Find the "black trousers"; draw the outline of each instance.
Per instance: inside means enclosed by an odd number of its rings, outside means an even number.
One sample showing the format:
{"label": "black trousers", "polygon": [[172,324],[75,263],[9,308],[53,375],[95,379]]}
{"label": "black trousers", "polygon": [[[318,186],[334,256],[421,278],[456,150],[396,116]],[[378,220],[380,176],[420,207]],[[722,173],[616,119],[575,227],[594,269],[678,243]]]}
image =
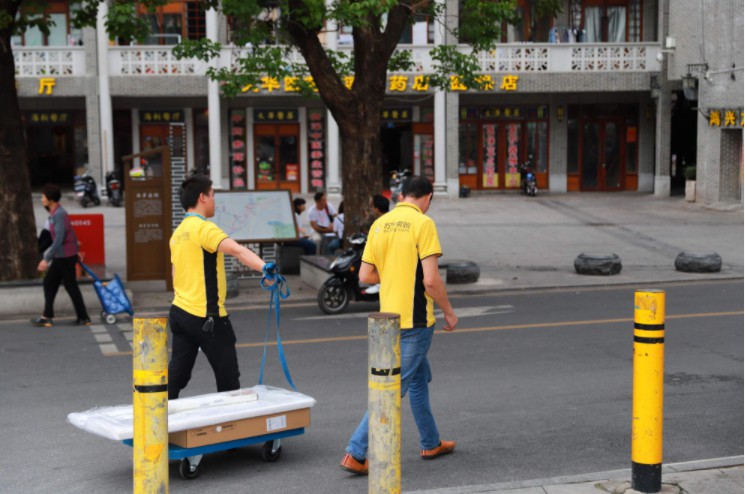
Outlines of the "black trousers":
{"label": "black trousers", "polygon": [[71,299],[78,319],[88,319],[89,317],[78,285],[76,279],[75,266],[79,257],[76,255],[65,258],[55,258],[48,269],[43,281],[43,285],[45,298],[45,305],[43,316],[50,319],[54,317],[54,303],[60,284],[63,284]]}
{"label": "black trousers", "polygon": [[199,348],[203,351],[214,372],[218,392],[240,389],[239,376],[240,376],[235,345],[236,339],[229,316],[214,318],[214,326],[212,332],[204,332],[203,327],[207,319],[195,316],[175,306],[171,306],[169,320],[172,333],[172,354],[169,364],[168,399],[177,399],[180,392],[189,383]]}

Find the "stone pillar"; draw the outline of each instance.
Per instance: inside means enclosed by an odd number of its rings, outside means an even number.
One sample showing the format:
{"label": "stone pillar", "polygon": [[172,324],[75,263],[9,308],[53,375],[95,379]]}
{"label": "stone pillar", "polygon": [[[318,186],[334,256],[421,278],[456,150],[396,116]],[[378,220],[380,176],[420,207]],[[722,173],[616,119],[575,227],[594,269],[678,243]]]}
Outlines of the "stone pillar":
{"label": "stone pillar", "polygon": [[[326,157],[327,174],[326,183],[326,192],[336,205],[341,200],[342,189],[342,185],[340,165],[340,147],[339,130],[338,125],[330,111],[326,112],[327,129],[326,144],[327,142]],[[329,50],[337,50],[338,41],[337,24],[332,20],[327,20],[326,45]],[[329,9],[333,5],[333,0],[326,0],[326,5]]]}
{"label": "stone pillar", "polygon": [[[568,116],[568,106],[565,101],[552,94],[549,98],[549,144],[548,183],[549,191],[553,193],[567,193],[567,170]],[[563,109],[561,120],[559,120],[559,108]]]}
{"label": "stone pillar", "polygon": [[100,134],[100,185],[105,188],[105,174],[109,171],[113,171],[115,167],[113,139],[113,118],[111,98],[109,83],[109,71],[108,48],[109,44],[108,33],[105,25],[108,7],[105,2],[99,5],[97,17],[97,26],[96,31],[97,35],[98,95],[98,103]]}
{"label": "stone pillar", "polygon": [[[208,80],[208,129],[210,145],[209,147],[210,175],[215,189],[219,189],[223,188],[222,172],[223,168],[221,138],[221,106],[219,90],[219,86],[218,81]],[[212,41],[218,41],[218,12],[214,9],[210,9],[206,11],[206,37]]]}
{"label": "stone pillar", "polygon": [[[656,137],[654,195],[658,197],[669,197],[671,188],[670,169],[671,154],[670,149],[671,125],[671,95],[672,87],[668,80],[668,57],[672,55],[667,55],[663,59],[658,77],[658,82],[660,86],[660,95],[657,100],[656,115]],[[664,39],[669,32],[669,12],[670,4],[669,0],[661,0],[660,29],[660,38]]]}

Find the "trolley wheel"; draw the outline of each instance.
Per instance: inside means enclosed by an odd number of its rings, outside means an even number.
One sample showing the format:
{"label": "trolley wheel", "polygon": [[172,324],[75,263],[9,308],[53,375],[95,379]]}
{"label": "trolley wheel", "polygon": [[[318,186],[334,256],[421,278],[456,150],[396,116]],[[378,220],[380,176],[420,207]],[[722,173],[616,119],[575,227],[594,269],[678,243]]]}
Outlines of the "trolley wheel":
{"label": "trolley wheel", "polygon": [[106,311],[101,311],[100,316],[101,321],[104,322],[106,321],[106,316],[108,315]]}
{"label": "trolley wheel", "polygon": [[183,458],[179,465],[179,473],[182,478],[188,480],[193,480],[199,476],[199,465],[192,466],[188,458]]}
{"label": "trolley wheel", "polygon": [[[262,459],[266,462],[275,462],[280,458],[282,449],[281,445],[279,445],[279,440],[274,441],[267,441],[263,444],[262,451]],[[278,443],[276,449],[274,449],[274,442]]]}
{"label": "trolley wheel", "polygon": [[109,314],[107,313],[105,317],[105,322],[108,324],[115,324],[117,321],[117,317],[113,314]]}

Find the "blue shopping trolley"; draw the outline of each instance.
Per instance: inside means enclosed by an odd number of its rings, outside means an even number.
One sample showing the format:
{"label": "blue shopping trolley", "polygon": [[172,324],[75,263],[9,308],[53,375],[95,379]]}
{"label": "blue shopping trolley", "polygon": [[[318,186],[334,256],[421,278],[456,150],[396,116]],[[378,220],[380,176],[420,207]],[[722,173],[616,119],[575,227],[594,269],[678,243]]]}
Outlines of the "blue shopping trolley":
{"label": "blue shopping trolley", "polygon": [[99,278],[81,261],[81,265],[94,281],[93,285],[102,307],[101,315],[101,319],[108,324],[115,324],[117,320],[116,314],[126,313],[132,316],[133,312],[131,303],[126,293],[123,283],[118,275],[114,273],[114,278],[107,282],[103,281]]}

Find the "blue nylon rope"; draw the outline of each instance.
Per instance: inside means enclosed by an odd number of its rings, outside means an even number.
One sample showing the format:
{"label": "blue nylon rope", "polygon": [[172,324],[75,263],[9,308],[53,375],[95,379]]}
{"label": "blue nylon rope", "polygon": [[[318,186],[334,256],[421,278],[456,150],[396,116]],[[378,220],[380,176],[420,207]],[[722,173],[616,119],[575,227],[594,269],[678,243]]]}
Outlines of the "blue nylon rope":
{"label": "blue nylon rope", "polygon": [[[270,292],[269,308],[266,327],[264,347],[263,351],[260,374],[258,384],[263,384],[263,379],[266,360],[268,341],[272,316],[272,308],[274,310],[276,321],[276,332],[278,353],[280,362],[285,376],[292,389],[297,391],[290,374],[282,344],[280,334],[280,301],[289,297],[290,291],[285,278],[280,273],[267,273],[260,281],[261,288]],[[270,286],[265,285],[265,280],[274,280],[274,283]]]}

